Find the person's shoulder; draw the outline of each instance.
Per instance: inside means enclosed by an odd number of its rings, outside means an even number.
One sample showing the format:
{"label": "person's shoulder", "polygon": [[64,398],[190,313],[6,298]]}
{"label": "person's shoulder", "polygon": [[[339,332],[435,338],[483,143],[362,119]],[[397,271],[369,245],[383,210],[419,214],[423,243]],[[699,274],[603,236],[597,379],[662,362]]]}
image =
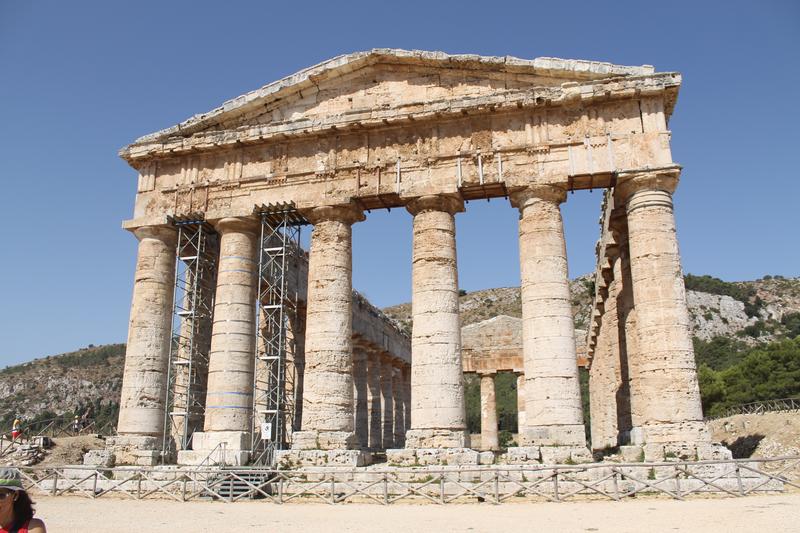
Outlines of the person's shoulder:
{"label": "person's shoulder", "polygon": [[44,523],[41,519],[33,518],[29,521],[28,528],[29,533],[46,533],[46,528]]}

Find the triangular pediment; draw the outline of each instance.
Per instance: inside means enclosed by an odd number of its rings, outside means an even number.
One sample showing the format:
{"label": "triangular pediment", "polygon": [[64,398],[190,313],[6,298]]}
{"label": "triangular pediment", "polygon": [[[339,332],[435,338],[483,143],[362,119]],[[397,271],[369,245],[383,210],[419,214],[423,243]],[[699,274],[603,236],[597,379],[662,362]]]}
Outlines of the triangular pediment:
{"label": "triangular pediment", "polygon": [[447,102],[520,91],[536,87],[559,86],[568,82],[582,83],[611,78],[653,74],[651,66],[630,67],[598,62],[549,58],[525,59],[468,55],[450,55],[440,52],[432,52],[376,49],[336,57],[228,101],[216,109],[193,117],[177,125],[141,138],[131,145],[149,144],[211,132],[228,131],[255,126],[302,122],[311,124],[338,116],[353,118],[372,110],[396,110],[400,113],[413,113],[415,107],[432,101]]}

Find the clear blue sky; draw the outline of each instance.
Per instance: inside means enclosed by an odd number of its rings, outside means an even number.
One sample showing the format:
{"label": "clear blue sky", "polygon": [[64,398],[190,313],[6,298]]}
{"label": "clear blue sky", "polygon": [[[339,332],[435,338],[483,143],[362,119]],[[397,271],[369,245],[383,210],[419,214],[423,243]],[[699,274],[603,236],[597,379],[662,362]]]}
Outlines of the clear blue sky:
{"label": "clear blue sky", "polygon": [[[169,126],[242,93],[336,55],[380,46],[531,58],[539,56],[590,59],[631,65],[652,64],[660,71],[681,71],[685,79],[671,124],[674,159],[685,167],[675,205],[685,270],[733,280],[752,279],[768,274],[800,276],[800,133],[800,5],[797,1],[723,2],[445,2],[322,2],[80,1],[0,1],[0,233],[0,366],[95,344],[125,341],[136,248],[136,238],[120,229],[120,221],[131,217],[137,175],[116,155],[118,149],[139,136]],[[468,290],[518,284],[516,213],[505,201],[471,203],[458,218],[460,286]],[[410,215],[401,210],[373,214],[354,229],[354,285],[381,307],[410,300]],[[571,195],[563,208],[572,276],[593,270],[600,193]]]}

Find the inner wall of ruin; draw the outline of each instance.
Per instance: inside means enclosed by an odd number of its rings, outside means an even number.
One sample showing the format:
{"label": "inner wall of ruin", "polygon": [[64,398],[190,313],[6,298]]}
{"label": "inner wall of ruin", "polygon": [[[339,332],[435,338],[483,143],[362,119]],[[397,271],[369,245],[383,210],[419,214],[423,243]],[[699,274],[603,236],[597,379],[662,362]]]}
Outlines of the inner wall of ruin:
{"label": "inner wall of ruin", "polygon": [[[652,68],[547,58],[528,60],[381,49],[341,56],[237,98],[177,126],[140,138],[120,153],[140,173],[133,218],[123,224],[140,238],[119,434],[114,449],[143,463],[153,457],[164,407],[160,401],[169,327],[169,283],[175,266],[166,216],[199,212],[223,236],[214,324],[207,407],[231,407],[230,412],[206,411],[204,451],[223,441],[246,462],[250,427],[240,422],[248,392],[245,382],[253,367],[239,355],[251,349],[252,326],[240,312],[251,298],[249,266],[255,258],[247,227],[255,222],[254,206],[290,203],[314,225],[309,255],[303,386],[296,401],[303,406],[290,449],[280,453],[287,464],[365,464],[374,450],[385,450],[390,464],[474,463],[488,459],[471,450],[465,424],[463,371],[492,370],[464,367],[458,300],[455,218],[469,199],[507,197],[520,214],[519,228],[522,302],[521,355],[510,369],[520,375],[520,446],[509,450],[505,462],[591,460],[583,427],[561,208],[569,190],[608,188],[601,243],[611,244],[610,201],[616,205],[618,257],[609,263],[613,246],[598,249],[598,290],[589,345],[593,412],[592,445],[634,447],[656,458],[676,448],[696,450],[710,442],[702,422],[672,207],[680,167],[672,161],[668,125],[681,81],[679,73],[658,73]],[[369,224],[369,210],[404,206],[413,218],[412,336],[392,343],[372,342],[358,322],[351,298],[351,224]],[[493,380],[487,372],[481,388],[488,406],[493,400]],[[497,423],[486,410],[487,440],[494,447]],[[229,275],[222,271],[227,260],[240,262]],[[384,333],[393,327],[381,317],[376,327]],[[232,399],[215,406],[214,394]]]}

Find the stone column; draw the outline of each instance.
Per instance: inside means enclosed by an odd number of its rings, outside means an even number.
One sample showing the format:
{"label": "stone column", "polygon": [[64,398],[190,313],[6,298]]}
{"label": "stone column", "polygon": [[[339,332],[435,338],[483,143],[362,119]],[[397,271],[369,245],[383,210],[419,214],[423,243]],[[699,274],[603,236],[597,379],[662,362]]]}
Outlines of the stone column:
{"label": "stone column", "polygon": [[[144,462],[155,465],[162,442],[164,425],[166,388],[171,330],[172,303],[174,290],[176,242],[177,235],[173,228],[152,226],[136,229],[134,233],[139,242],[129,326],[118,423],[118,435],[109,446],[117,448],[117,462],[122,463]],[[129,452],[142,452],[137,456],[132,456]]]}
{"label": "stone column", "polygon": [[354,386],[355,432],[359,447],[366,450],[369,446],[368,438],[369,432],[368,393],[367,372],[367,356],[362,348],[354,348],[353,357],[353,374]]}
{"label": "stone column", "polygon": [[249,458],[252,416],[255,328],[257,290],[258,224],[253,218],[223,218],[214,225],[220,236],[220,250],[209,365],[204,431],[195,433],[193,439],[193,452],[179,451],[178,463],[191,464],[203,461],[211,450],[220,450],[210,461],[228,464],[245,464]]}
{"label": "stone column", "polygon": [[404,434],[402,440],[405,446],[406,435],[405,434],[411,427],[411,402],[412,398],[411,393],[411,365],[405,363],[402,368],[403,389],[404,403],[404,413],[403,417],[404,423]]}
{"label": "stone column", "polygon": [[368,445],[369,449],[374,450],[382,449],[382,416],[381,393],[381,367],[380,356],[374,352],[368,353],[367,366],[367,387],[369,418]]}
{"label": "stone column", "polygon": [[351,206],[313,208],[304,214],[314,226],[310,245],[306,319],[305,366],[302,431],[294,433],[292,447],[296,449],[315,449],[338,450],[358,448],[354,430],[353,395],[352,320],[352,224],[364,219],[363,212]]}
{"label": "stone column", "polygon": [[380,378],[382,401],[382,428],[383,430],[382,443],[382,449],[389,449],[394,447],[394,410],[393,379],[394,369],[391,359],[382,353],[381,358],[381,371]]}
{"label": "stone column", "polygon": [[393,431],[393,445],[398,448],[403,446],[405,438],[405,424],[404,420],[405,408],[405,403],[402,370],[396,360],[393,364],[392,390],[393,394],[393,404],[394,408],[393,413],[394,426]]}
{"label": "stone column", "polygon": [[481,416],[481,448],[484,450],[495,450],[499,449],[497,412],[495,386],[495,373],[489,374],[480,374],[480,384],[481,394],[480,398]]}
{"label": "stone column", "polygon": [[413,318],[412,341],[412,368],[411,429],[407,432],[406,446],[410,448],[461,448],[468,445],[466,426],[461,354],[457,269],[454,214],[463,211],[463,201],[452,196],[423,196],[410,202],[406,207],[413,216],[412,311]]}
{"label": "stone column", "polygon": [[[620,365],[617,316],[617,299],[620,282],[618,278],[613,278],[608,285],[608,294],[605,300],[603,313],[589,372],[589,391],[591,419],[590,427],[592,449],[597,450],[615,447],[619,444],[617,417],[617,394],[620,387]],[[609,261],[619,270],[619,259],[613,256]]]}
{"label": "stone column", "polygon": [[632,402],[635,412],[634,426],[631,432],[632,444],[710,442],[710,436],[702,419],[702,411],[682,272],[673,213],[672,194],[677,185],[679,170],[621,175],[616,187],[617,201],[626,207],[633,300],[636,311],[638,351],[635,358],[629,357]]}
{"label": "stone column", "polygon": [[520,432],[525,425],[526,418],[525,417],[525,377],[524,372],[517,372],[517,390],[518,432]]}
{"label": "stone column", "polygon": [[549,185],[535,185],[510,195],[512,204],[520,210],[519,232],[523,334],[523,353],[525,377],[526,421],[520,432],[520,446],[566,446],[575,448],[578,455],[586,445],[582,413],[564,234],[559,204],[565,200],[565,190]]}

